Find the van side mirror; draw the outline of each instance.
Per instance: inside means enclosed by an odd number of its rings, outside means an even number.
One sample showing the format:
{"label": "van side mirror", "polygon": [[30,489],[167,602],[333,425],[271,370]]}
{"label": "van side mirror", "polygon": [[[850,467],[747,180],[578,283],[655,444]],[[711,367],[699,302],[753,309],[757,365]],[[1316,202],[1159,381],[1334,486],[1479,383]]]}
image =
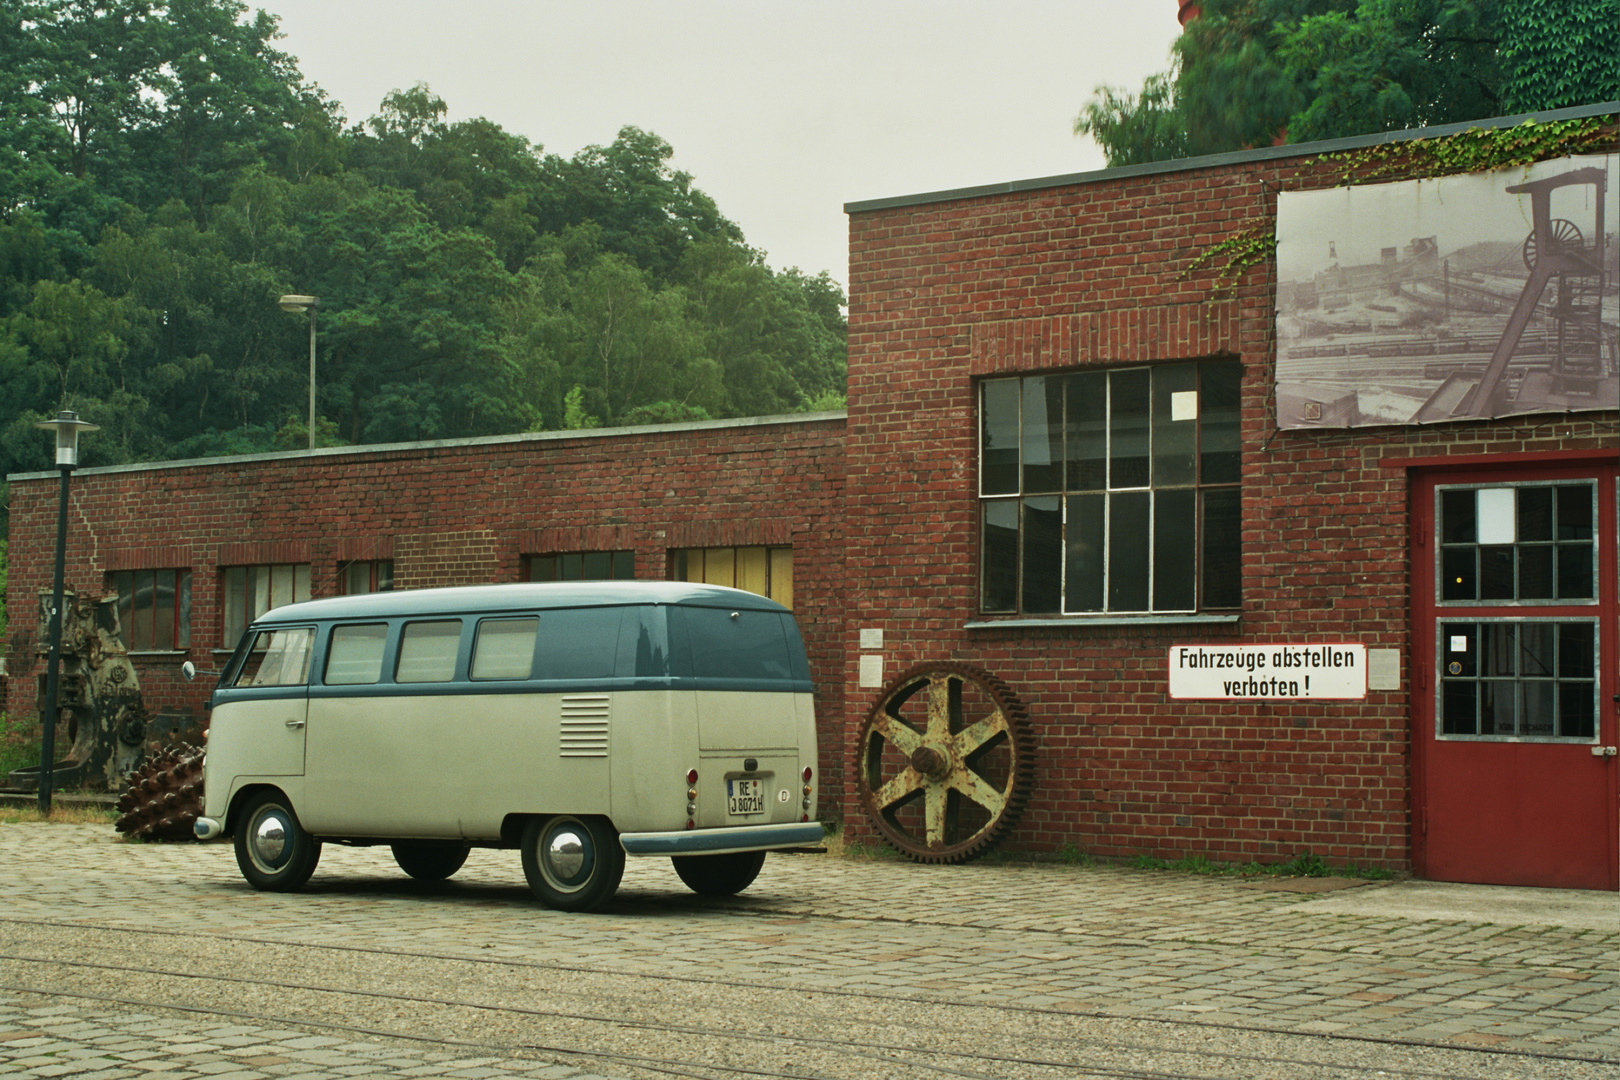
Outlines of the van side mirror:
{"label": "van side mirror", "polygon": [[188,660],[183,662],[180,668],[180,673],[186,681],[191,682],[199,675],[218,678],[222,673],[218,671],[204,670],[198,670],[192,661]]}

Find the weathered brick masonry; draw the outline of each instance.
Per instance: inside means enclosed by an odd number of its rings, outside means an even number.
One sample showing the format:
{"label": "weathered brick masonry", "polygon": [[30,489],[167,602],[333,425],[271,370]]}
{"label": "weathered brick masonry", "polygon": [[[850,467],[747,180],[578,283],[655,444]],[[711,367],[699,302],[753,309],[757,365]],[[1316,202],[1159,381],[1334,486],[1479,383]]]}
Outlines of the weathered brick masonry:
{"label": "weathered brick masonry", "polygon": [[[850,210],[850,335],[846,529],[850,636],[863,626],[885,630],[885,678],[922,661],[956,659],[986,668],[1010,684],[1030,708],[1039,740],[1036,793],[1010,842],[1015,848],[1049,850],[1068,844],[1096,854],[1272,859],[1308,850],[1328,859],[1391,867],[1409,866],[1409,669],[1400,692],[1370,692],[1364,702],[1176,703],[1166,698],[1166,647],[1184,642],[1354,641],[1408,652],[1407,475],[1385,459],[1615,448],[1615,413],[1336,431],[1278,432],[1273,421],[1273,279],[1269,261],[1223,290],[1211,271],[1188,273],[1193,259],[1213,244],[1251,228],[1272,232],[1278,191],[1333,186],[1341,171],[1307,157],[1259,153],[1242,160],[1134,175],[1092,174],[1082,182],[851,205]],[[987,629],[966,629],[978,612],[977,380],[992,375],[1222,357],[1242,361],[1242,614],[1237,626],[1143,619],[1132,625],[1020,626],[1016,618]],[[845,683],[853,715],[878,692],[857,688],[853,648]],[[845,757],[856,754],[856,723],[846,731]]]}
{"label": "weathered brick masonry", "polygon": [[[842,713],[842,419],[822,417],[669,426],[655,430],[554,433],[433,445],[278,455],[81,472],[74,477],[67,566],[69,587],[102,593],[107,571],[188,566],[194,570],[191,659],[207,668],[213,651],[235,645],[221,640],[222,566],[309,562],[314,596],[337,594],[339,565],[351,560],[393,558],[398,588],[519,580],[522,555],[555,551],[634,550],[637,577],[663,579],[670,548],[692,545],[792,544],[795,556],[796,616],[809,650],[826,747],[839,745]],[[36,662],[30,599],[49,584],[58,484],[51,478],[12,482],[11,673],[7,708],[13,716],[33,714]],[[179,679],[180,653],[137,657],[146,705],[150,711],[198,712],[207,690]],[[826,791],[836,793],[841,782],[836,754],[821,769]]]}

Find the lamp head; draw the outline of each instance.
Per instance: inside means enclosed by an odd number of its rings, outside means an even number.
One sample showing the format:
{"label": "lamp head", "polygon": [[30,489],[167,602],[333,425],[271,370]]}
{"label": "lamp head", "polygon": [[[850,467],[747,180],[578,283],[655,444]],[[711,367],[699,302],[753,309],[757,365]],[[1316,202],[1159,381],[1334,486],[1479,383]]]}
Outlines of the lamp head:
{"label": "lamp head", "polygon": [[54,430],[56,434],[56,463],[58,467],[76,467],[78,463],[77,447],[79,432],[99,430],[99,426],[79,419],[77,413],[71,410],[60,410],[54,420],[36,422],[35,426],[42,429]]}
{"label": "lamp head", "polygon": [[279,297],[278,304],[282,310],[295,313],[300,313],[312,310],[319,306],[319,298],[315,296],[296,294],[290,294]]}

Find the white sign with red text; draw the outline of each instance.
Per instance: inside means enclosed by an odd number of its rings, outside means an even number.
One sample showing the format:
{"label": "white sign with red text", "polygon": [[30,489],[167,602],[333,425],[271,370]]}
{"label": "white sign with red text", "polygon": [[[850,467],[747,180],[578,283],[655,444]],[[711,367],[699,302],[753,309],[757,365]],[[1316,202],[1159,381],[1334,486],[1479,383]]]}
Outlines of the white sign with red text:
{"label": "white sign with red text", "polygon": [[1168,665],[1169,696],[1173,699],[1243,700],[1360,699],[1367,695],[1367,649],[1361,643],[1284,643],[1256,645],[1174,645],[1169,648]]}

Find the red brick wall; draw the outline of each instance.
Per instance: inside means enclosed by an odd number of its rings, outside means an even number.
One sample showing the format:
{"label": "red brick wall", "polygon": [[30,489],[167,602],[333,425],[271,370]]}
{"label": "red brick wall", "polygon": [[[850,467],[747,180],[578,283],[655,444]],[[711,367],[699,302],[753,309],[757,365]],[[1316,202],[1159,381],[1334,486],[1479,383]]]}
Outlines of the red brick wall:
{"label": "red brick wall", "polygon": [[[690,542],[793,545],[797,616],[809,649],[826,758],[820,771],[834,808],[842,777],[837,753],[842,725],[842,422],[824,419],[645,430],[634,434],[583,433],[455,445],[322,454],[75,474],[67,560],[69,588],[102,591],[108,570],[187,566],[194,570],[191,659],[205,669],[223,660],[222,617],[221,566],[310,561],[314,596],[336,594],[340,562],[392,557],[400,588],[519,580],[522,555],[560,550],[633,549],[638,577],[663,579],[669,550]],[[55,476],[12,482],[8,711],[15,716],[35,714],[34,675],[45,666],[35,655],[34,596],[49,585],[57,492]],[[207,689],[178,678],[181,655],[136,658],[148,710],[199,714]]]}
{"label": "red brick wall", "polygon": [[[1615,414],[1518,417],[1510,423],[1466,422],[1429,427],[1278,432],[1273,422],[1273,284],[1268,262],[1222,293],[1209,270],[1188,274],[1190,262],[1210,245],[1256,225],[1270,231],[1279,189],[1331,186],[1338,173],[1294,157],[851,213],[850,229],[850,364],[845,529],[849,579],[845,674],[850,716],[843,753],[853,761],[859,718],[880,693],[857,685],[858,629],[885,630],[885,679],[922,660],[958,660],[984,667],[1010,684],[1030,709],[1039,744],[1035,794],[1009,843],[1014,849],[1052,850],[1069,843],[1090,854],[1270,860],[1308,850],[1331,860],[1398,867],[1408,866],[1408,670],[1400,692],[1371,692],[1363,702],[1246,704],[1167,700],[1166,647],[1183,642],[1355,641],[1407,651],[1407,484],[1404,470],[1380,467],[1385,456],[1486,454],[1615,446]],[[977,616],[976,379],[985,375],[1202,358],[1233,355],[1243,362],[1243,611],[1238,626],[1181,625],[963,628]],[[862,814],[849,813],[855,832],[871,832]]]}

